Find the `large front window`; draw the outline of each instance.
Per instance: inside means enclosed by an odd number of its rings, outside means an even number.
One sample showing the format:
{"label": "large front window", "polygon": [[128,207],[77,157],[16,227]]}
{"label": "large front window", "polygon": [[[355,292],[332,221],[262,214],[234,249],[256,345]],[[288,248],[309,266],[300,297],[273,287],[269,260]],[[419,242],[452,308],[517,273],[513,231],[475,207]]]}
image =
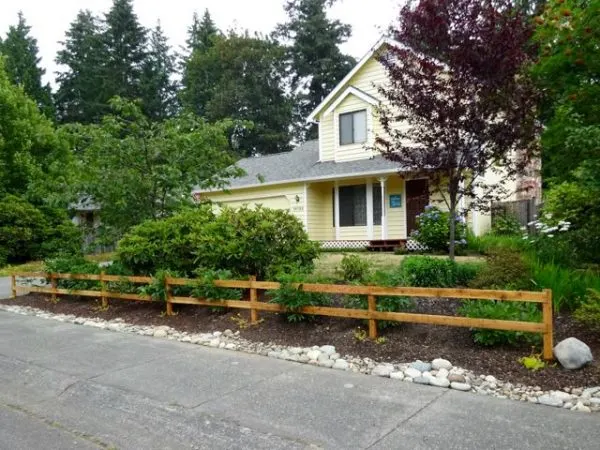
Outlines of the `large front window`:
{"label": "large front window", "polygon": [[[366,185],[354,185],[350,186],[343,186],[339,187],[339,204],[340,227],[367,226],[367,192]],[[380,184],[373,184],[373,225],[381,225],[382,206],[381,201],[381,188]],[[335,216],[335,194],[333,200],[334,204],[333,208]]]}
{"label": "large front window", "polygon": [[340,145],[345,145],[363,143],[367,141],[367,114],[366,110],[361,110],[355,112],[340,114],[339,118],[340,136]]}

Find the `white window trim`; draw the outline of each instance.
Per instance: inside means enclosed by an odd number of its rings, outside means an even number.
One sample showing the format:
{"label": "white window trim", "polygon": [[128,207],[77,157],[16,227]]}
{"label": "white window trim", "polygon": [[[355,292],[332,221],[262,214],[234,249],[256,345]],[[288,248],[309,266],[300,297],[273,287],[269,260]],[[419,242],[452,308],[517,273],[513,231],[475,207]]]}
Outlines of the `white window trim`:
{"label": "white window trim", "polygon": [[[368,147],[372,147],[374,143],[373,114],[373,107],[370,105],[365,105],[366,108],[362,108],[348,111],[337,112],[334,116],[333,124],[334,130],[334,161],[337,162],[344,159],[340,157],[343,151],[348,148],[355,148],[360,146],[363,148]],[[341,145],[340,142],[340,115],[355,113],[356,112],[366,110],[367,121],[366,126],[366,141],[362,143],[357,143]],[[373,150],[371,149],[365,154],[365,158],[360,159],[368,159],[373,157]]]}

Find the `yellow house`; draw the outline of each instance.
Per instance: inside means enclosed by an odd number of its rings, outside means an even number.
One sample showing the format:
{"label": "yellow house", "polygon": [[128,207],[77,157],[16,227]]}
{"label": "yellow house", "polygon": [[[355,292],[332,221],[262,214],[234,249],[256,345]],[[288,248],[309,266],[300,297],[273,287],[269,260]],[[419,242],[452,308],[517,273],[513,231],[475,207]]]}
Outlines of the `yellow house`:
{"label": "yellow house", "polygon": [[[384,37],[373,47],[310,115],[309,120],[318,123],[319,139],[302,144],[291,152],[243,159],[237,164],[247,173],[243,178],[233,179],[227,191],[195,191],[196,197],[235,207],[247,204],[288,210],[302,221],[311,239],[321,242],[324,248],[354,248],[371,246],[394,247],[405,243],[409,249],[416,246],[408,237],[416,225],[416,218],[431,201],[427,179],[413,179],[400,171],[398,165],[385,159],[371,150],[376,135],[383,133],[377,114],[381,98],[377,87],[387,82],[386,69],[377,61],[376,52],[391,42]],[[469,211],[467,221],[476,234],[484,233],[490,226],[490,215]]]}

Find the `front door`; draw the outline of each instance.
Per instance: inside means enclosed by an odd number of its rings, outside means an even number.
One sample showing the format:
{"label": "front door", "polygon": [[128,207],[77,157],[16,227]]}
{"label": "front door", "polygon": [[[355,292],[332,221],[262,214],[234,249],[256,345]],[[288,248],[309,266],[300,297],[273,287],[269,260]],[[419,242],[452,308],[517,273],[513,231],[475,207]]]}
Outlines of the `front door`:
{"label": "front door", "polygon": [[427,179],[418,179],[406,181],[406,206],[407,228],[407,237],[414,230],[417,228],[417,216],[423,212],[424,212],[425,208],[429,203],[429,188]]}

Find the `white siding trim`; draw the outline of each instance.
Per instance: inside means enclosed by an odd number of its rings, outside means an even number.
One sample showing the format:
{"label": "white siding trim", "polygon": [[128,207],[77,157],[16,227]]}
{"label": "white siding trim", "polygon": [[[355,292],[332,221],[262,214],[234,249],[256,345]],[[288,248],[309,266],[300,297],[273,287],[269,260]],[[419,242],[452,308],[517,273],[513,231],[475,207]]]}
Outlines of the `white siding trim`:
{"label": "white siding trim", "polygon": [[406,191],[406,179],[407,178],[403,177],[403,194],[402,192],[403,200],[402,198],[403,204],[402,202],[403,209],[404,231],[404,239],[408,239],[407,217],[407,207],[406,198],[407,200]]}
{"label": "white siding trim", "polygon": [[335,224],[335,236],[336,240],[340,240],[340,213],[339,190],[339,183],[335,182],[334,192],[335,198],[335,209],[334,213],[335,219],[334,218]]}
{"label": "white siding trim", "polygon": [[386,37],[382,37],[378,41],[363,57],[356,65],[331,92],[315,109],[310,115],[307,120],[309,122],[315,121],[317,116],[321,111],[338,93],[350,80],[373,56],[382,46],[386,44],[390,46],[399,47],[404,47],[403,45],[396,41]]}
{"label": "white siding trim", "polygon": [[381,185],[381,199],[382,213],[381,226],[382,232],[381,230],[382,237],[381,235],[382,240],[387,239],[388,233],[388,229],[386,209],[386,184],[387,178],[382,176],[379,180]]}
{"label": "white siding trim", "polygon": [[366,203],[367,225],[367,238],[370,240],[374,239],[374,235],[373,206],[373,184],[371,179],[367,179],[366,186]]}
{"label": "white siding trim", "polygon": [[332,113],[349,95],[354,95],[368,104],[375,106],[379,104],[378,100],[370,95],[352,86],[350,86],[339,96],[325,112],[324,115],[328,115]]}

